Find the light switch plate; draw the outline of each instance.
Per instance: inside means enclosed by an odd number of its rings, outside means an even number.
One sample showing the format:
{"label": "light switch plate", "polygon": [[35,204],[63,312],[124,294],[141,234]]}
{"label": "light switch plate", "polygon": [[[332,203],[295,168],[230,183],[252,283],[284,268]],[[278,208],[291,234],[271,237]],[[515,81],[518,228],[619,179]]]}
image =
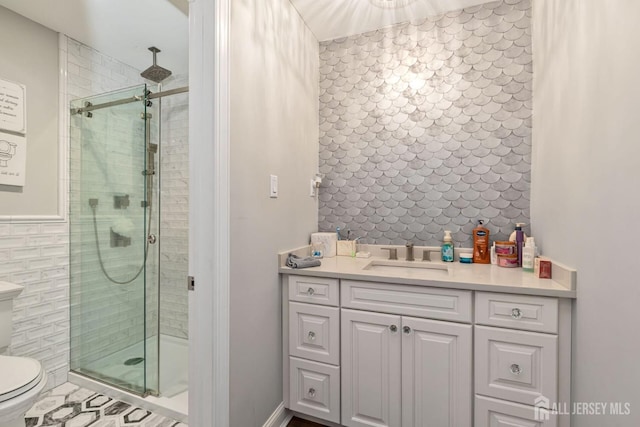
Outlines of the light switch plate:
{"label": "light switch plate", "polygon": [[278,176],[276,175],[271,175],[270,178],[270,198],[277,198],[278,196]]}

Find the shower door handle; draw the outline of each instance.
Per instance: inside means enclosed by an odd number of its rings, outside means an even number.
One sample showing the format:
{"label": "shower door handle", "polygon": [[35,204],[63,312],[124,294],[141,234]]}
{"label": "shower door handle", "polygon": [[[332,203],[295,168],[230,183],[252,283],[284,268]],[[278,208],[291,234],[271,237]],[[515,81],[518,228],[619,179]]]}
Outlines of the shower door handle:
{"label": "shower door handle", "polygon": [[157,240],[157,238],[155,234],[150,234],[148,237],[148,243],[151,244],[155,244]]}

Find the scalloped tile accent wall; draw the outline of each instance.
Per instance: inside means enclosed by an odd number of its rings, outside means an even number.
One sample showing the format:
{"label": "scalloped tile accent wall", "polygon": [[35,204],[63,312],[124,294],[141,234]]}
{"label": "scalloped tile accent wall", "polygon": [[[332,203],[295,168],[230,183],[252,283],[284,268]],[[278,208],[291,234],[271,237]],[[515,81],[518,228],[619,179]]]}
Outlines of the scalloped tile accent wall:
{"label": "scalloped tile accent wall", "polygon": [[422,20],[416,23],[406,23],[362,34],[320,43],[320,172],[326,176],[319,194],[319,230],[348,229],[368,243],[403,244],[407,241],[427,245],[439,245],[445,230],[451,230],[456,246],[471,246],[471,232],[479,218],[485,220],[493,239],[507,239],[516,222],[529,223],[531,156],[532,76],[531,0],[504,0],[473,7]]}

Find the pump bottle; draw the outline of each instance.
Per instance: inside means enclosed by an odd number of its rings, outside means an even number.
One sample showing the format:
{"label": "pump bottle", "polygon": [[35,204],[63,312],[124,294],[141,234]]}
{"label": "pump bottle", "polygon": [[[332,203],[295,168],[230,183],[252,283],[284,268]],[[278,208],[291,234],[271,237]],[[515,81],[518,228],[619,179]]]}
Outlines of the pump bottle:
{"label": "pump bottle", "polygon": [[445,230],[444,234],[445,233],[441,250],[442,261],[447,262],[454,262],[454,247],[451,234],[451,231]]}
{"label": "pump bottle", "polygon": [[521,223],[516,223],[515,232],[514,230],[515,235],[515,239],[517,251],[518,261],[518,266],[522,267],[522,261],[523,247],[525,236],[521,228],[527,224]]}
{"label": "pump bottle", "polygon": [[489,230],[483,226],[483,221],[479,219],[477,227],[473,229],[473,262],[483,264],[490,264],[489,238]]}
{"label": "pump bottle", "polygon": [[528,237],[526,240],[522,255],[522,261],[523,271],[528,272],[534,272],[534,264],[536,249],[535,242],[533,237]]}

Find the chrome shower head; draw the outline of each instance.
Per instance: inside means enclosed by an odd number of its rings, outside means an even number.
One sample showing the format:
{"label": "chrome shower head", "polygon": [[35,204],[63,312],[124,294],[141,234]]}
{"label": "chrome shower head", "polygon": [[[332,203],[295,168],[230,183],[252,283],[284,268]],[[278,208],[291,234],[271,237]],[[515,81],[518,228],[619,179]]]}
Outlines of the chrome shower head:
{"label": "chrome shower head", "polygon": [[153,47],[149,47],[149,49],[153,54],[153,65],[151,66],[140,74],[144,78],[150,80],[156,83],[160,83],[171,75],[173,73],[169,70],[164,68],[157,65],[156,60],[156,54],[160,52],[159,48]]}

